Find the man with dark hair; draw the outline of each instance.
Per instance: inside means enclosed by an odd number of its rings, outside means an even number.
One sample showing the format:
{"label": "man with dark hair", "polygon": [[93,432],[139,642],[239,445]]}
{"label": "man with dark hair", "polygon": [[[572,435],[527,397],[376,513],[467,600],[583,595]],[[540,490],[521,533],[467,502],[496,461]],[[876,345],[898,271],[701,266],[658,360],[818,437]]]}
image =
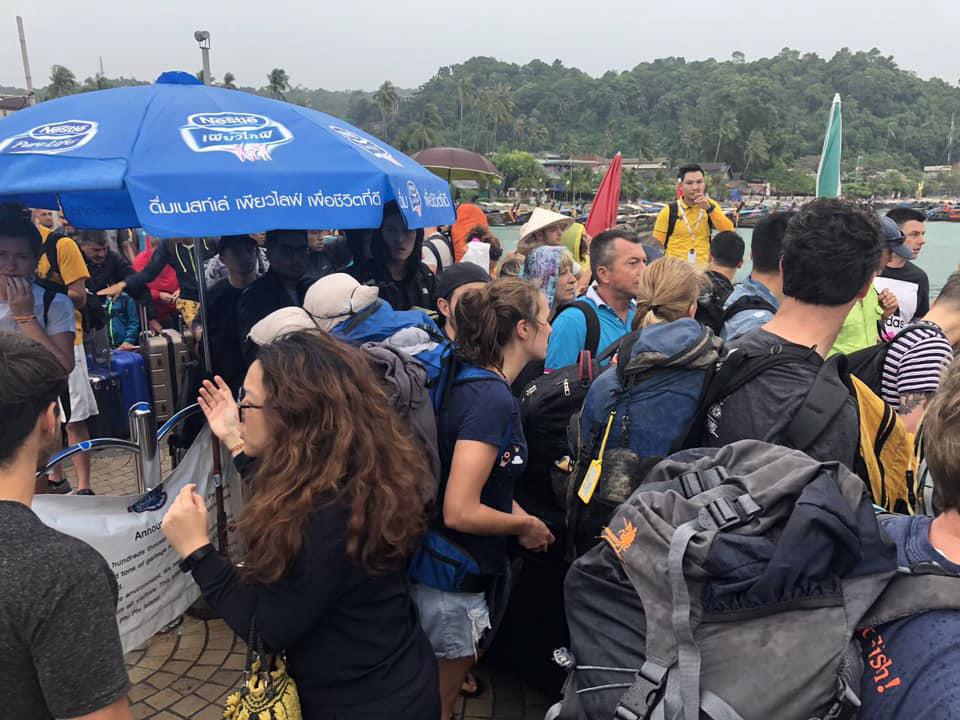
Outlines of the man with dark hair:
{"label": "man with dark hair", "polygon": [[927,274],[911,261],[917,258],[925,243],[925,228],[926,214],[912,208],[902,207],[891,210],[885,215],[896,223],[905,237],[905,245],[912,253],[912,260],[897,254],[893,254],[874,283],[881,290],[888,289],[896,296],[898,303],[897,310],[884,319],[884,335],[889,339],[914,319],[924,317],[930,308],[929,281]]}
{"label": "man with dark hair", "polygon": [[[84,256],[91,276],[86,287],[93,294],[110,285],[124,280],[135,272],[129,261],[124,256],[110,248],[107,232],[98,230],[81,230],[76,235],[76,240]],[[115,297],[106,299],[106,304],[97,294],[87,298],[88,306],[102,306],[107,315],[108,323],[107,332],[111,346],[124,350],[133,350],[137,344],[140,330],[140,325],[136,301],[145,303],[149,309],[152,305],[149,294],[142,295],[136,300],[126,292]]]}
{"label": "man with dark hair", "polygon": [[[869,291],[879,265],[881,246],[877,217],[855,205],[841,200],[817,199],[792,216],[782,243],[782,301],[772,320],[728,343],[728,358],[740,352],[740,359],[767,356],[787,350],[798,355],[760,372],[708,410],[705,443],[717,448],[742,439],[756,439],[774,443],[782,442],[795,412],[802,406],[822,364],[854,302]],[[859,426],[856,404],[848,397],[845,405],[806,451],[819,461],[840,461],[852,469],[859,445]]]}
{"label": "man with dark hair", "polygon": [[661,210],[656,220],[653,236],[663,247],[666,255],[684,260],[703,268],[707,265],[712,231],[729,231],[734,229],[733,223],[723,212],[718,203],[710,199],[705,191],[706,183],[703,168],[695,163],[679,167],[678,180],[683,196],[670,203]]}
{"label": "man with dark hair", "polygon": [[243,339],[240,335],[238,313],[239,301],[245,290],[257,280],[258,248],[256,241],[248,235],[229,235],[221,237],[218,247],[220,260],[227,269],[227,277],[217,282],[207,293],[207,317],[212,369],[215,374],[220,374],[235,393],[239,389],[244,377],[245,367],[242,355]]}
{"label": "man with dark hair", "polygon": [[[944,609],[920,613],[858,632],[866,669],[859,694],[863,703],[856,716],[873,720],[894,720],[902,718],[954,718],[960,705],[960,683],[956,682],[960,668],[960,611]],[[909,568],[924,565],[952,575],[960,575],[960,411],[960,365],[954,364],[944,376],[941,390],[930,402],[923,421],[925,458],[933,480],[935,497],[939,498],[939,514],[933,518],[925,515],[892,517],[882,523],[885,534],[897,545],[898,566]]]}
{"label": "man with dark hair", "polygon": [[724,309],[722,337],[726,340],[731,340],[767,323],[776,313],[782,297],[782,278],[780,264],[783,240],[792,212],[776,212],[760,220],[754,229],[751,240],[751,254],[752,266],[750,276],[734,289],[725,302]]}
{"label": "man with dark hair", "polygon": [[437,309],[440,316],[439,321],[447,337],[451,340],[456,340],[456,329],[454,315],[456,305],[460,297],[470,289],[478,289],[492,281],[489,273],[474,263],[466,262],[461,262],[450,265],[437,276],[436,299]]}
{"label": "man with dark hair", "polygon": [[734,231],[722,231],[710,240],[710,260],[705,274],[710,286],[701,295],[698,301],[695,319],[719,335],[723,326],[723,307],[726,300],[734,290],[733,282],[737,271],[742,266],[745,245],[741,236]]}
{"label": "man with dark hair", "polygon": [[898,333],[886,349],[883,365],[882,386],[882,397],[901,417],[908,432],[916,432],[928,401],[939,388],[942,375],[954,360],[953,347],[960,343],[960,273],[956,272],[949,277],[935,302],[923,319],[914,320]]}
{"label": "man with dark hair", "polygon": [[[596,355],[630,332],[635,310],[635,298],[646,263],[646,254],[638,236],[628,230],[614,229],[600,233],[592,239],[589,252],[594,281],[582,299],[583,305],[575,303],[555,317],[548,343],[545,365],[546,370],[555,370],[576,362],[581,351],[588,349]],[[596,347],[588,347],[590,324],[595,325]],[[594,317],[587,317],[592,310]]]}
{"label": "man with dark hair", "polygon": [[[854,304],[844,323],[829,355],[841,353],[848,355],[857,351],[876,346],[885,339],[882,334],[883,322],[897,310],[897,296],[888,288],[880,288],[875,280],[868,293]],[[880,263],[877,270],[879,272],[889,263],[894,254],[904,258],[912,257],[913,251],[906,246],[904,234],[892,219],[883,216],[879,222],[883,242]]]}
{"label": "man with dark hair", "polygon": [[[244,342],[251,329],[257,322],[278,309],[290,306],[302,307],[306,291],[314,278],[306,274],[309,255],[309,246],[306,230],[272,230],[266,233],[266,246],[270,269],[245,289],[238,303],[238,328],[240,341]],[[246,360],[248,365],[252,360],[252,355],[248,353]]]}
{"label": "man with dark hair", "polygon": [[35,340],[0,331],[0,419],[0,466],[0,598],[0,703],[4,717],[37,720],[72,718],[79,720],[130,720],[132,716],[126,695],[130,687],[122,655],[116,616],[118,589],[116,579],[103,557],[86,543],[45,526],[31,509],[37,466],[56,448],[60,433],[57,400],[67,389],[67,372],[57,358]]}

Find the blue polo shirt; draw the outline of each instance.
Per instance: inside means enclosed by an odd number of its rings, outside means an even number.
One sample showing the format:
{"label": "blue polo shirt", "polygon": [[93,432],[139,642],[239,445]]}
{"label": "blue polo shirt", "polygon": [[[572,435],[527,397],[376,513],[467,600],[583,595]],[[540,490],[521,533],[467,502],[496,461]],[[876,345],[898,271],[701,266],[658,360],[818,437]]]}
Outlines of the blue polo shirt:
{"label": "blue polo shirt", "polygon": [[[587,336],[586,320],[582,312],[571,310],[559,314],[553,323],[545,361],[545,369],[554,370],[576,363],[580,352],[585,348]],[[600,298],[594,283],[581,299],[590,303],[596,308],[600,326],[600,340],[597,352],[601,352],[630,331],[636,310],[635,304],[632,300],[625,322]]]}
{"label": "blue polo shirt", "polygon": [[[755,328],[764,325],[773,318],[773,313],[762,309],[752,309],[738,312],[726,321],[722,329],[721,335],[724,340],[731,340],[738,337]],[[769,289],[760,282],[749,276],[741,283],[737,285],[724,303],[724,309],[728,308],[743,296],[758,296],[770,303],[776,310],[779,306],[779,301]]]}

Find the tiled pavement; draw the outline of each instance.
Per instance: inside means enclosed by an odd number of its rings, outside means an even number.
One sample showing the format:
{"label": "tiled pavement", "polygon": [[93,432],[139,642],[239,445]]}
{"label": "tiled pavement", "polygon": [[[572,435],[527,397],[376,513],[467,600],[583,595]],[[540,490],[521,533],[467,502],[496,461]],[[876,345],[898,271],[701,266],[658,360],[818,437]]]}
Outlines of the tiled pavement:
{"label": "tiled pavement", "polygon": [[[224,698],[239,684],[245,659],[245,644],[220,620],[201,620],[187,615],[179,626],[157,635],[142,648],[129,653],[126,659],[132,687],[130,698],[135,719],[152,718],[156,720],[217,720],[221,719]],[[456,716],[457,720],[542,720],[550,700],[496,667],[481,667],[476,671],[487,690],[479,697],[463,702]],[[132,454],[109,450],[92,455],[92,487],[99,494],[130,494],[136,492],[135,474]],[[163,466],[165,474],[170,468],[169,456],[163,455]],[[75,485],[73,469],[67,462],[67,475]]]}

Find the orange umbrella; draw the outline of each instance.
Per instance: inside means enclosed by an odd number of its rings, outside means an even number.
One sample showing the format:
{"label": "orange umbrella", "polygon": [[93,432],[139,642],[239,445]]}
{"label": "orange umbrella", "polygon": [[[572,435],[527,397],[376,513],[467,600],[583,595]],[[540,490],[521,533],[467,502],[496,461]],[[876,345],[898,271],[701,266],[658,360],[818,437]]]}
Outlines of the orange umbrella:
{"label": "orange umbrella", "polygon": [[597,190],[586,225],[586,233],[592,237],[616,225],[621,190],[622,172],[622,157],[619,151],[613,159]]}

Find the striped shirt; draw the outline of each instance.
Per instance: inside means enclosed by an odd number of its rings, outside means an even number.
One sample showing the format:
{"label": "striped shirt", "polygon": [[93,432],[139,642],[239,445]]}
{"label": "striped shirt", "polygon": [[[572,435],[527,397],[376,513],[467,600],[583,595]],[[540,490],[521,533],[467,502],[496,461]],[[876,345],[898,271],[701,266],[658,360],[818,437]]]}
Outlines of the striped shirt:
{"label": "striped shirt", "polygon": [[938,390],[942,373],[949,367],[954,357],[953,350],[947,338],[939,326],[931,322],[922,320],[911,324],[908,330],[892,341],[884,360],[882,383],[883,400],[898,411],[901,397],[914,393],[929,394]]}

